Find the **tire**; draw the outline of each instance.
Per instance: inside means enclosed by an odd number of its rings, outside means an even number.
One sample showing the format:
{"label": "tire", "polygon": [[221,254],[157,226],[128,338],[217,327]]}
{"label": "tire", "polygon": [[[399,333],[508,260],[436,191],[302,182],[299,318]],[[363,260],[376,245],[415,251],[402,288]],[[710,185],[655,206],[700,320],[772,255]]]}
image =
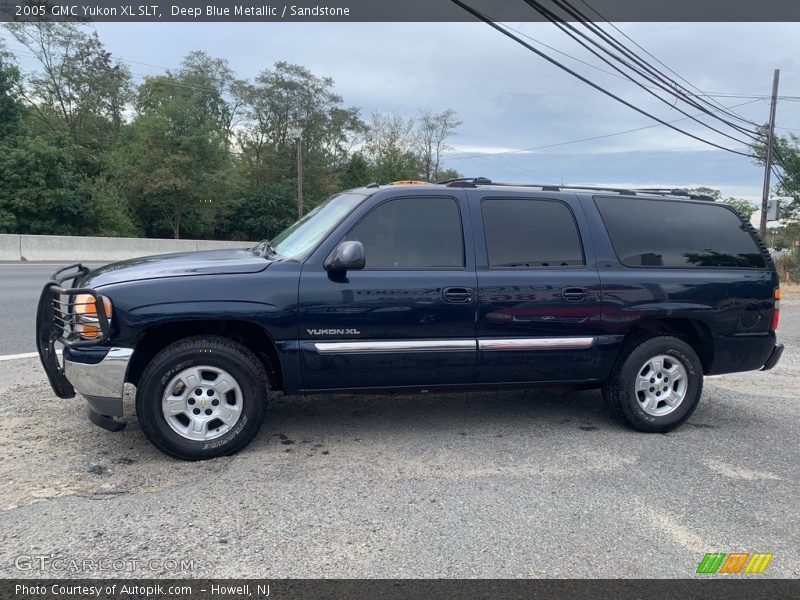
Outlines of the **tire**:
{"label": "tire", "polygon": [[174,458],[191,461],[204,460],[236,453],[249,443],[257,433],[265,417],[268,394],[268,380],[263,366],[256,356],[244,346],[224,337],[202,336],[179,340],[161,351],[148,364],[139,381],[136,398],[136,412],[143,431],[156,448]]}
{"label": "tire", "polygon": [[679,338],[667,336],[633,339],[624,346],[608,380],[604,384],[602,390],[603,398],[620,421],[636,430],[651,433],[661,433],[670,431],[678,427],[690,417],[698,405],[703,385],[703,370],[700,361],[692,347]]}

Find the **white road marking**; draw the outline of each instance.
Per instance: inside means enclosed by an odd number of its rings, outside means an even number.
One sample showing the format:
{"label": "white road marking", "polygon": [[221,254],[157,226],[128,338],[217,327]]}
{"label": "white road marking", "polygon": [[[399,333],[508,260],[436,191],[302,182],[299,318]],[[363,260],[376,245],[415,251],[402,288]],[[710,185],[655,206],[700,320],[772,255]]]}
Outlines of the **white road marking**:
{"label": "white road marking", "polygon": [[[28,359],[38,357],[38,352],[31,352],[30,353],[26,353],[6,355],[0,355],[0,362],[15,360]],[[55,354],[61,354],[61,350],[57,350]]]}

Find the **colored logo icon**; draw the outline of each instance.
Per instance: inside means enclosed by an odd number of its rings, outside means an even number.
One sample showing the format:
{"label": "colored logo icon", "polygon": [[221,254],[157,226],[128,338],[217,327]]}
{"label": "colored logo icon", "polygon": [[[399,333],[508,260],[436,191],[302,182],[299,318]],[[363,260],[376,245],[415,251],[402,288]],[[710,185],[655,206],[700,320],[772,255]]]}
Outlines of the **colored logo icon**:
{"label": "colored logo icon", "polygon": [[696,569],[696,573],[717,574],[763,573],[766,569],[773,557],[773,553],[751,553],[747,552],[729,553],[718,552],[714,553],[706,553]]}

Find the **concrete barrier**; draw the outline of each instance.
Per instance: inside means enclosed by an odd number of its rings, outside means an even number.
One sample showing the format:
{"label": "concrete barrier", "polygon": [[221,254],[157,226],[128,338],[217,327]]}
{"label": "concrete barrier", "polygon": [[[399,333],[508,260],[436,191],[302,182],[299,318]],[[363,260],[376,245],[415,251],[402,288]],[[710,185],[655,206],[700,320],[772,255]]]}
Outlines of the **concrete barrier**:
{"label": "concrete barrier", "polygon": [[232,248],[245,248],[253,246],[254,242],[240,241],[176,240],[170,239],[93,237],[18,235],[0,234],[0,261],[115,261],[163,253]]}
{"label": "concrete barrier", "polygon": [[0,234],[0,261],[20,261],[20,235],[4,234]]}

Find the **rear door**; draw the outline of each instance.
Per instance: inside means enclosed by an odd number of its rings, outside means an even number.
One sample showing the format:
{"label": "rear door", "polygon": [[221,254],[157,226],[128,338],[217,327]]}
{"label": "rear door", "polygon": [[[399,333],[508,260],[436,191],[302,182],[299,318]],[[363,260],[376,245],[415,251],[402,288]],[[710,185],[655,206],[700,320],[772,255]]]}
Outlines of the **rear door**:
{"label": "rear door", "polygon": [[358,240],[365,246],[367,268],[348,272],[344,277],[328,273],[323,266],[324,256],[309,261],[304,265],[300,283],[300,341],[305,388],[311,390],[464,384],[473,381],[476,358],[475,321],[477,308],[476,277],[471,242],[472,235],[465,195],[462,190],[444,191],[440,194],[385,197],[370,202],[358,220],[339,234],[330,249],[343,240]]}
{"label": "rear door", "polygon": [[470,210],[475,223],[476,255],[479,296],[477,332],[479,352],[476,376],[479,382],[566,381],[593,379],[599,337],[601,333],[601,289],[587,224],[581,207],[576,196],[540,197],[531,193],[508,191],[487,191],[479,189],[469,191]]}

